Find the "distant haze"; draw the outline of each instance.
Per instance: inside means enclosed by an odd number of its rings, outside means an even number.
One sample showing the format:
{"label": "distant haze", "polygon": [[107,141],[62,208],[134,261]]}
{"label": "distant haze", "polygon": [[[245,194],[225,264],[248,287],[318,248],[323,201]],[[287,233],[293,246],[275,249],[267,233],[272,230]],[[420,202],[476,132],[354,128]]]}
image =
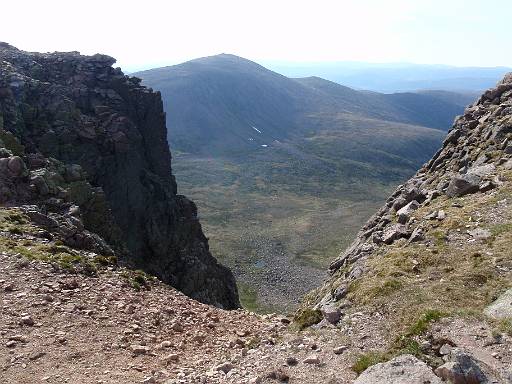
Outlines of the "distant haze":
{"label": "distant haze", "polygon": [[353,0],[281,1],[199,0],[175,1],[171,0],[115,1],[26,0],[3,2],[0,29],[0,39],[25,50],[38,51],[65,51],[78,50],[85,54],[105,53],[117,58],[120,66],[128,72],[183,62],[194,58],[227,52],[261,62],[281,60],[299,62],[363,61],[368,62],[408,62],[428,64],[445,64],[461,66],[512,66],[510,19],[512,4],[511,0],[429,0]]}
{"label": "distant haze", "polygon": [[494,86],[507,72],[511,72],[512,68],[502,67],[459,67],[440,65],[394,64],[376,64],[357,62],[336,62],[314,63],[282,62],[270,61],[263,63],[266,67],[290,77],[299,77],[318,76],[356,89],[369,90],[386,93],[415,91],[422,90],[446,90],[472,94],[476,98],[484,90]]}

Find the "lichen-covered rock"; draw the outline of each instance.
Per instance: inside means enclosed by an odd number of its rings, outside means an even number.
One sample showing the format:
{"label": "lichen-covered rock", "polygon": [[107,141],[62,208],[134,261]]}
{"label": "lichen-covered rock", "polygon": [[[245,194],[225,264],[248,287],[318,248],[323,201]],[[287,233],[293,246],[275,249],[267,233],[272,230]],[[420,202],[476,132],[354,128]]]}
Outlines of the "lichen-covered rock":
{"label": "lichen-covered rock", "polygon": [[425,363],[410,355],[401,355],[385,363],[380,363],[370,367],[363,372],[354,382],[354,384],[437,384],[441,384],[442,382]]}
{"label": "lichen-covered rock", "polygon": [[483,311],[488,316],[495,319],[512,319],[512,289],[508,289],[496,300]]}
{"label": "lichen-covered rock", "polygon": [[0,203],[36,204],[45,216],[49,213],[61,214],[66,205],[77,203],[85,229],[101,238],[119,254],[121,262],[152,273],[197,300],[226,308],[237,308],[239,304],[235,281],[230,271],[216,262],[208,250],[208,243],[199,223],[195,204],[183,196],[178,195],[175,181],[171,171],[171,158],[166,137],[165,117],[160,94],[141,86],[138,79],[125,76],[119,68],[113,68],[114,59],[105,55],[83,56],[76,52],[44,54],[23,52],[7,44],[0,44],[0,146],[5,153],[0,166],[8,171],[0,173]]}

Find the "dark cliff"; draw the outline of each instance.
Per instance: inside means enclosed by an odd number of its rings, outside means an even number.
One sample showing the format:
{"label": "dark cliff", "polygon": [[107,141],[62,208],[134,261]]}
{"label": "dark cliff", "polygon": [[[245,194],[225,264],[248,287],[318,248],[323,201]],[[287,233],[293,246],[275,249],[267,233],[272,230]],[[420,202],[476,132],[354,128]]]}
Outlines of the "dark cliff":
{"label": "dark cliff", "polygon": [[[102,242],[104,251],[111,248],[123,263],[153,274],[197,300],[226,308],[237,308],[239,304],[235,281],[230,271],[216,262],[208,250],[208,242],[201,229],[195,204],[177,193],[176,183],[171,172],[171,158],[166,137],[165,116],[160,95],[140,85],[139,80],[124,75],[121,70],[113,68],[114,59],[105,55],[83,56],[76,52],[44,54],[24,52],[0,42],[0,138],[3,147],[1,156],[6,168],[1,177],[0,205],[34,204],[44,214],[77,205],[80,211],[77,217],[91,236]],[[69,242],[72,236],[64,239]]]}

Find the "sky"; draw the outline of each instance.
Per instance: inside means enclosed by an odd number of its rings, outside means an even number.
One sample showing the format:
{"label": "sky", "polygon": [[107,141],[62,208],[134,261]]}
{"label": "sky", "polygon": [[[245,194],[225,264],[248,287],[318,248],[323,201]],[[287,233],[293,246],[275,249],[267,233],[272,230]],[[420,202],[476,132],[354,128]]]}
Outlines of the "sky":
{"label": "sky", "polygon": [[446,64],[460,66],[512,66],[512,29],[510,23],[512,0],[316,0],[312,1],[290,0],[259,0],[255,1],[235,0],[148,0],[140,1],[118,0],[18,0],[3,2],[0,29],[0,39],[24,50],[45,52],[56,51],[79,51],[84,54],[104,53],[117,58],[118,64],[127,72],[160,66],[175,64],[195,58],[222,53],[230,53],[257,61],[320,61],[405,62],[427,64]]}

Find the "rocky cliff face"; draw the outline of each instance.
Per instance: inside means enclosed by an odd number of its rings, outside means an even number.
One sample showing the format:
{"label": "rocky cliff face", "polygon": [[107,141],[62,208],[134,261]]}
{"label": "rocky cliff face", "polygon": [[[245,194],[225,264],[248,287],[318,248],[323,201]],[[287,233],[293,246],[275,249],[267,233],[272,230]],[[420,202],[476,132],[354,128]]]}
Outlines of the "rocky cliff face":
{"label": "rocky cliff face", "polygon": [[208,242],[202,232],[194,203],[177,193],[176,183],[171,173],[171,158],[166,137],[165,116],[160,95],[140,85],[138,79],[125,76],[120,69],[113,69],[114,59],[105,55],[83,56],[76,52],[44,54],[23,52],[5,43],[0,43],[0,205],[21,206],[31,219],[43,224],[68,245],[106,254],[116,253],[120,261],[153,274],[197,300],[226,308],[235,308],[239,305],[235,281],[230,271],[217,263],[208,250]]}

